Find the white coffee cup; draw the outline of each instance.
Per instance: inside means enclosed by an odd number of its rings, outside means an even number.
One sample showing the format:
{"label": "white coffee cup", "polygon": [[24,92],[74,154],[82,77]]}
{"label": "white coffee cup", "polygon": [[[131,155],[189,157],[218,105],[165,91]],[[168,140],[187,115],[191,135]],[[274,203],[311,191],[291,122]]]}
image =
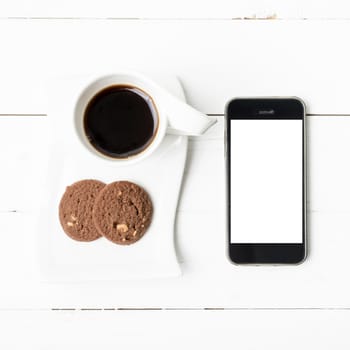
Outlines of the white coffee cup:
{"label": "white coffee cup", "polygon": [[[89,150],[98,156],[123,164],[132,164],[149,156],[158,148],[166,134],[189,135],[198,136],[202,134],[211,126],[216,122],[216,119],[210,118],[177,98],[149,78],[140,73],[125,71],[99,78],[88,85],[80,94],[75,105],[74,114],[76,130],[80,139]],[[93,146],[86,135],[84,128],[84,116],[86,108],[95,95],[101,91],[109,87],[118,85],[123,86],[131,86],[144,92],[151,97],[157,113],[157,119],[158,125],[151,141],[148,146],[138,153],[126,158],[111,157],[102,153]]]}

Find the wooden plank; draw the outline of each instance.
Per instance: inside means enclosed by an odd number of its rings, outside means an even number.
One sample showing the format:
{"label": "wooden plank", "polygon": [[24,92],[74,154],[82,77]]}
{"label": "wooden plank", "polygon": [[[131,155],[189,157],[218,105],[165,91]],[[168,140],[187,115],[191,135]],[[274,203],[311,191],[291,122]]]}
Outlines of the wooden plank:
{"label": "wooden plank", "polygon": [[350,307],[349,299],[350,285],[346,277],[350,223],[348,219],[350,210],[349,205],[350,188],[348,184],[350,173],[347,156],[350,143],[347,131],[350,127],[350,118],[346,116],[316,116],[308,117],[309,186],[310,190],[309,206],[310,256],[306,263],[297,267],[238,267],[230,265],[225,256],[224,144],[222,117],[216,126],[203,137],[191,139],[187,169],[176,224],[176,244],[184,275],[180,279],[123,283],[53,284],[42,283],[37,259],[38,255],[37,227],[40,223],[40,194],[44,180],[47,161],[47,132],[46,117],[0,117],[0,157],[2,161],[0,208],[0,276],[3,282],[0,291],[0,308],[105,307],[235,307]]}
{"label": "wooden plank", "polygon": [[75,311],[71,312],[29,311],[14,312],[0,311],[0,323],[3,330],[0,343],[6,349],[17,349],[25,347],[27,349],[66,349],[83,348],[88,350],[97,348],[114,349],[118,346],[129,349],[149,348],[156,349],[170,349],[193,348],[210,349],[218,346],[222,349],[232,349],[232,345],[241,349],[294,349],[301,346],[306,349],[328,349],[333,348],[348,349],[350,344],[348,335],[350,311],[319,310],[309,311],[304,310],[278,311],[265,310],[261,311],[252,310],[244,311],[236,310],[232,311],[117,311]]}
{"label": "wooden plank", "polygon": [[225,241],[224,214],[214,210],[212,213],[194,212],[183,212],[178,214],[176,225],[176,246],[183,273],[182,277],[171,279],[136,281],[132,282],[66,283],[45,283],[41,280],[38,261],[38,246],[36,225],[40,225],[40,216],[17,213],[0,213],[0,274],[2,282],[0,293],[0,308],[20,309],[25,308],[197,308],[209,307],[214,308],[350,308],[349,296],[350,286],[347,276],[349,235],[349,212],[332,212],[308,213],[310,249],[308,260],[302,265],[279,267],[248,267],[231,265],[225,255]]}
{"label": "wooden plank", "polygon": [[45,80],[52,75],[76,74],[80,72],[111,72],[125,66],[141,70],[147,68],[176,74],[182,81],[190,104],[207,113],[223,113],[226,102],[234,96],[281,95],[298,95],[306,101],[309,114],[350,114],[350,102],[347,91],[350,74],[348,67],[350,59],[350,51],[343,38],[350,28],[350,21],[218,21],[214,20],[192,21],[132,20],[115,21],[111,20],[0,20],[0,36],[2,52],[0,70],[0,114],[24,113],[45,114],[47,110]]}
{"label": "wooden plank", "polygon": [[0,292],[0,308],[9,307],[17,308],[32,307],[189,307],[350,307],[349,299],[350,285],[346,276],[350,223],[348,219],[350,188],[348,184],[350,173],[347,156],[350,143],[347,131],[350,127],[350,117],[318,116],[308,117],[309,188],[310,256],[306,263],[298,267],[283,267],[251,268],[231,266],[225,256],[225,209],[223,119],[203,137],[191,139],[185,179],[176,224],[176,244],[183,271],[183,277],[171,280],[103,284],[46,284],[41,282],[38,263],[37,225],[40,225],[40,198],[47,160],[47,132],[46,117],[0,117],[0,153],[3,166],[1,175],[0,254],[0,276],[3,282]]}
{"label": "wooden plank", "polygon": [[237,1],[221,0],[214,2],[201,2],[181,0],[168,3],[158,0],[150,0],[146,2],[140,0],[118,1],[106,0],[83,2],[79,0],[51,1],[49,5],[45,0],[33,0],[29,2],[24,0],[6,0],[1,2],[0,11],[2,17],[55,17],[100,18],[256,18],[276,18],[280,19],[301,18],[344,18],[349,17],[349,8],[346,0],[338,0],[334,1],[326,0],[316,1],[310,0],[302,1],[280,1],[276,0],[260,1]]}
{"label": "wooden plank", "polygon": [[[27,213],[33,212],[37,209],[47,170],[48,132],[47,117],[40,116],[0,117],[0,158],[2,166],[0,190],[0,211],[9,211],[14,210]],[[350,176],[350,167],[346,161],[350,147],[350,139],[347,134],[350,127],[350,116],[309,116],[307,123],[308,140],[309,206],[309,211],[349,211],[350,185],[348,180]],[[181,212],[196,212],[200,213],[223,212],[225,200],[224,128],[223,116],[218,116],[218,123],[203,136],[190,138],[188,157],[183,185],[182,194],[178,209]]]}

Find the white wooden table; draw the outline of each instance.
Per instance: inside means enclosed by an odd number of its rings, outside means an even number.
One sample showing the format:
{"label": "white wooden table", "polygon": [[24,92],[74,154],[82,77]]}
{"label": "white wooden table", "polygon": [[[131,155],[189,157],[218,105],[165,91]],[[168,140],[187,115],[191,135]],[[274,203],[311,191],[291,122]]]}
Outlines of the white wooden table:
{"label": "white wooden table", "polygon": [[[349,164],[350,138],[350,50],[347,42],[350,31],[350,7],[346,1],[305,1],[301,3],[218,1],[214,3],[143,1],[31,1],[9,0],[0,3],[0,247],[0,344],[5,348],[55,349],[75,347],[112,349],[119,345],[124,348],[155,347],[178,348],[182,347],[256,349],[293,349],[297,347],[325,349],[349,347],[350,301],[350,168]],[[49,284],[41,282],[38,270],[37,225],[41,215],[38,200],[47,167],[47,113],[45,81],[48,77],[102,70],[111,72],[121,66],[160,69],[175,73],[184,85],[189,103],[206,113],[218,116],[219,122],[205,136],[191,139],[186,170],[176,223],[176,244],[184,275],[178,279],[121,283]],[[308,260],[299,267],[239,267],[230,265],[225,256],[225,232],[223,111],[226,101],[235,96],[258,96],[297,95],[307,102],[309,189],[308,207],[310,252]]]}

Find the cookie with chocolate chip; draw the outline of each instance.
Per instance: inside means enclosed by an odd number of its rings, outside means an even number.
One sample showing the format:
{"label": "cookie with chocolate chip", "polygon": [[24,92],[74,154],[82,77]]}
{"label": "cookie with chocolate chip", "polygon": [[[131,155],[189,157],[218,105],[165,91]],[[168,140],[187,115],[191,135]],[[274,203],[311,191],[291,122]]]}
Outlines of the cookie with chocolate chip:
{"label": "cookie with chocolate chip", "polygon": [[99,233],[114,243],[122,245],[128,245],[137,242],[145,233],[151,222],[153,209],[151,199],[145,190],[134,183],[126,181],[117,181],[105,186],[98,195],[93,206],[93,221]]}
{"label": "cookie with chocolate chip", "polygon": [[78,241],[89,242],[97,239],[101,237],[101,235],[95,227],[92,217],[93,206],[97,195],[105,186],[105,184],[96,180],[81,180],[67,187],[59,205],[59,219],[65,233],[71,238]]}

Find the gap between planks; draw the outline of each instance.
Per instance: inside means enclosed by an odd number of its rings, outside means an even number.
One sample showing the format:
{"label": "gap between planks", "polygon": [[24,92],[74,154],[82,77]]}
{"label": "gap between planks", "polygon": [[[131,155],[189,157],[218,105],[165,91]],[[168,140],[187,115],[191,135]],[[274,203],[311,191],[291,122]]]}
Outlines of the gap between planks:
{"label": "gap between planks", "polygon": [[12,312],[45,312],[49,311],[62,312],[89,312],[112,311],[126,312],[141,311],[153,311],[157,312],[162,311],[206,311],[211,312],[244,311],[290,311],[350,311],[350,307],[255,307],[234,307],[230,308],[214,307],[192,307],[163,307],[129,308],[125,307],[117,308],[119,307],[103,308],[73,308],[69,307],[65,308],[52,308],[0,308],[0,313],[9,311]]}
{"label": "gap between planks", "polygon": [[[46,117],[49,115],[41,113],[19,114],[14,113],[8,114],[4,114],[0,113],[0,117]],[[315,116],[317,117],[318,116],[322,117],[322,116],[326,117],[331,116],[340,116],[338,117],[345,116],[350,116],[350,113],[338,113],[336,114],[328,113],[326,114],[306,114],[307,117]],[[210,117],[224,117],[225,115],[221,113],[207,113],[206,115]]]}
{"label": "gap between planks", "polygon": [[[255,21],[284,20],[301,21],[308,20],[308,18],[300,17],[283,18],[279,18],[276,14],[272,13],[274,14],[263,16],[258,16],[254,15],[250,16],[212,18],[206,17],[201,18],[191,17],[187,18],[175,17],[163,17],[159,18],[155,17],[79,17],[69,16],[65,17],[45,16],[18,16],[0,17],[0,20],[74,20],[99,21],[103,20],[114,21],[139,21],[137,20],[146,21],[211,21]],[[349,20],[350,18],[315,18],[318,20]]]}
{"label": "gap between planks", "polygon": [[[0,112],[0,117],[46,117],[49,115],[41,113],[35,114],[37,113],[25,114],[18,114],[14,113],[8,114],[1,114]],[[306,117],[327,117],[332,116],[339,117],[346,116],[350,116],[350,113],[338,113],[336,114],[328,113],[326,114],[306,114]],[[207,113],[206,115],[210,117],[224,117],[225,115],[221,113],[215,114],[217,113]]]}
{"label": "gap between planks", "polygon": [[278,17],[277,13],[273,13],[265,16],[259,16],[253,15],[249,16],[227,17],[218,17],[214,18],[206,17],[201,18],[195,17],[182,18],[180,17],[114,17],[80,17],[68,16],[64,17],[46,16],[18,16],[0,17],[0,21],[7,20],[55,20],[94,21],[164,21],[195,21],[199,22],[208,21],[349,21],[350,17],[317,17],[313,18],[303,17]]}
{"label": "gap between planks", "polygon": [[240,307],[232,308],[226,308],[204,307],[202,308],[17,308],[0,308],[0,312],[56,312],[62,313],[69,312],[79,313],[84,312],[84,313],[97,312],[159,312],[186,312],[190,311],[207,312],[224,312],[245,311],[247,312],[252,311],[256,312],[271,311],[279,312],[284,311],[296,312],[303,311],[313,312],[324,311],[332,311],[336,312],[341,311],[350,311],[350,307],[297,307],[275,308],[271,307],[259,308],[238,308]]}
{"label": "gap between planks", "polygon": [[202,308],[51,308],[50,311],[114,311],[318,311],[322,310],[327,311],[350,311],[350,307],[295,307],[275,308],[271,307],[259,308],[252,308],[238,307],[232,308],[210,307],[204,307]]}

